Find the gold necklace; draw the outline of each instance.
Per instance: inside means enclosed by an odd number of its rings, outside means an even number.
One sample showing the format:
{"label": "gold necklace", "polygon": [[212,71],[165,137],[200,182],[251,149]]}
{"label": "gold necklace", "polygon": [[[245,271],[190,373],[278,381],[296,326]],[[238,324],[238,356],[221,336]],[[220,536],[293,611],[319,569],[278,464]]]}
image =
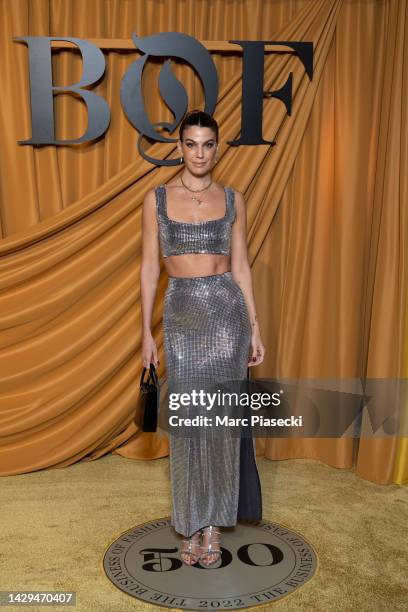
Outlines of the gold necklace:
{"label": "gold necklace", "polygon": [[[189,192],[194,193],[199,193],[204,191],[208,189],[211,185],[213,181],[211,180],[208,186],[203,189],[195,190],[190,189],[184,182],[182,178],[182,176],[180,176],[180,179],[183,185]],[[198,205],[202,205],[200,204],[204,201],[199,198],[195,196],[191,195],[191,199],[197,202]]]}

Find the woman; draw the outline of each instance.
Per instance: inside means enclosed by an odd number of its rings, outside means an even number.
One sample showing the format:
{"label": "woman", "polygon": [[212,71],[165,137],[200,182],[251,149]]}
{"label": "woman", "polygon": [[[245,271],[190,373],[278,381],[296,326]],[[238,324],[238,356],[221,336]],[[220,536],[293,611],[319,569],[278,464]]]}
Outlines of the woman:
{"label": "woman", "polygon": [[[164,348],[169,389],[182,381],[221,381],[247,378],[247,368],[260,364],[263,360],[265,351],[257,321],[246,242],[246,211],[244,199],[240,192],[213,182],[211,174],[218,150],[218,124],[209,114],[195,110],[187,114],[181,123],[177,145],[184,167],[181,175],[166,185],[161,185],[147,192],[143,205],[142,222],[143,247],[140,279],[143,334],[142,358],[144,367],[159,363],[156,345],[151,332],[151,318],[160,270],[159,253],[161,249],[169,279],[165,297],[163,316]],[[226,436],[218,441],[205,431],[199,438],[170,435],[170,468],[172,492],[172,524],[182,536],[181,557],[187,566],[200,562],[206,566],[213,565],[220,557],[220,526],[234,526],[239,518],[259,520],[261,516],[261,493],[253,440]]]}

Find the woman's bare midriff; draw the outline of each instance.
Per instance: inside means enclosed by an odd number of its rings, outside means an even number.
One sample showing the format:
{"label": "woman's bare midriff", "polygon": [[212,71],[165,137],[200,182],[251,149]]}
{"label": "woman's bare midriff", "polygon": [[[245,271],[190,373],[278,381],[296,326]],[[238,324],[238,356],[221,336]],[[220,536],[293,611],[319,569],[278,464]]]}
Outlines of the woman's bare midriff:
{"label": "woman's bare midriff", "polygon": [[169,277],[198,277],[219,274],[230,270],[230,256],[219,254],[210,254],[194,253],[190,254],[174,255],[164,258],[164,262],[167,273]]}

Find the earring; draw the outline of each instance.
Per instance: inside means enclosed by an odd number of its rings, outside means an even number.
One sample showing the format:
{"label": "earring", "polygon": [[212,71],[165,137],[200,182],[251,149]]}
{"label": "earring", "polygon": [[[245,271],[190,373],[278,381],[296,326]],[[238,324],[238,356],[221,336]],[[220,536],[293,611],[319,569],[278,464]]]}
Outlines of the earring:
{"label": "earring", "polygon": [[183,156],[181,156],[180,159],[180,163],[183,163]]}

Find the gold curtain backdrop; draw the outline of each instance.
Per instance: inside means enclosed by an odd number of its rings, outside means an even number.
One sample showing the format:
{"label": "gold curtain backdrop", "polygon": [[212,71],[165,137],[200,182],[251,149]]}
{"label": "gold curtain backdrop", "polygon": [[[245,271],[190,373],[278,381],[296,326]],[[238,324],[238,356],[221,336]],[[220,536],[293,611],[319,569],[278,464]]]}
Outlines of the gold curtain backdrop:
{"label": "gold curtain backdrop", "polygon": [[[242,192],[247,202],[248,244],[257,310],[266,351],[264,362],[252,371],[252,377],[326,378],[407,377],[407,167],[408,140],[407,101],[408,35],[407,4],[404,0],[176,0],[167,3],[151,0],[0,0],[0,80],[2,87],[0,122],[0,475],[10,475],[97,459],[110,451],[142,461],[169,455],[167,436],[140,432],[133,423],[141,372],[141,325],[139,272],[141,249],[141,207],[146,190],[175,177],[183,167],[155,167],[137,153],[137,136],[120,105],[120,82],[128,66],[141,55],[136,49],[117,49],[135,33],[139,37],[172,30],[192,35],[210,49],[221,81],[215,117],[220,124],[221,154],[213,178]],[[27,47],[12,37],[25,36],[71,36],[92,40],[111,39],[104,49],[107,73],[94,90],[106,99],[111,110],[111,123],[104,137],[86,146],[21,146],[16,143],[31,136]],[[354,469],[357,476],[382,484],[408,482],[408,438],[363,436],[359,439],[257,439],[257,453],[269,459],[314,458],[336,468]],[[264,140],[276,140],[276,145],[230,146],[225,143],[240,136],[243,57],[238,47],[232,52],[225,42],[232,39],[313,41],[314,45],[314,74],[311,82],[294,54],[265,54],[264,90],[279,89],[293,72],[292,116],[277,99],[264,99]],[[58,138],[78,138],[87,128],[86,106],[70,95],[57,95],[55,105]],[[144,99],[151,122],[173,120],[160,95],[157,84],[160,65],[151,62],[143,74]],[[81,59],[78,52],[63,47],[53,50],[53,84],[72,84],[81,78]],[[171,67],[188,92],[189,108],[203,107],[202,87],[193,70],[175,60]],[[163,267],[153,315],[153,330],[159,349],[159,376],[165,376],[161,317],[167,278]],[[148,147],[148,154],[159,159],[177,157],[176,145],[157,143]]]}

